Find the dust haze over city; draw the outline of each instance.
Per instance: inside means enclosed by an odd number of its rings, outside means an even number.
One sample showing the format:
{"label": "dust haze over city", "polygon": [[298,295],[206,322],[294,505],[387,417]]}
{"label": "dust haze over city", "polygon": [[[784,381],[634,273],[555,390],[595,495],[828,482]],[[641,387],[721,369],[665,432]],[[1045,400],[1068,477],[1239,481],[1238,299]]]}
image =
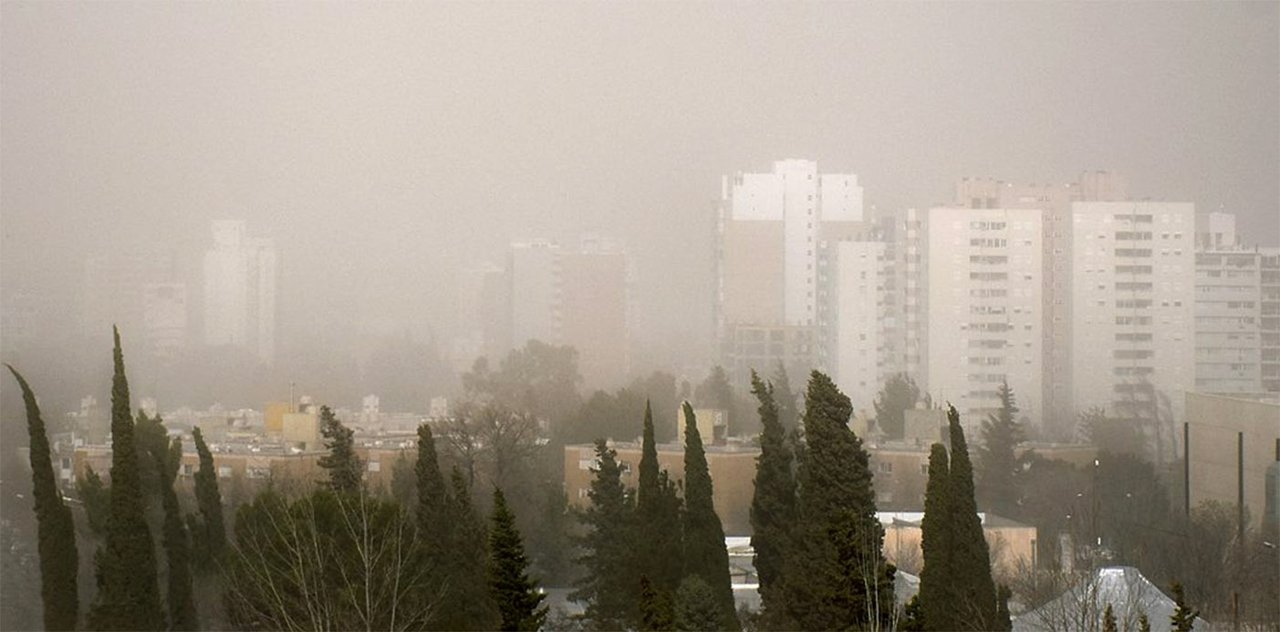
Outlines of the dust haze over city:
{"label": "dust haze over city", "polygon": [[[610,574],[575,558],[568,536],[608,531],[587,516],[606,457],[591,444],[609,438],[627,487],[637,487],[644,401],[651,401],[660,464],[680,483],[686,515],[696,514],[686,426],[702,430],[734,600],[704,624],[736,629],[871,627],[1062,629],[1061,619],[1103,623],[1102,603],[1069,615],[1062,605],[1087,582],[1128,582],[1123,627],[1188,604],[1169,587],[1179,581],[1202,615],[1196,626],[1280,621],[1275,557],[1280,500],[1280,3],[369,3],[0,3],[0,7],[0,357],[30,381],[48,429],[56,475],[78,523],[81,625],[110,626],[96,605],[122,597],[93,583],[92,550],[111,541],[111,528],[93,529],[86,474],[115,472],[111,326],[118,328],[139,433],[158,414],[186,464],[171,482],[186,511],[198,507],[196,426],[214,449],[227,522],[270,481],[327,480],[336,470],[317,461],[336,441],[321,405],[354,430],[361,490],[395,495],[398,460],[419,458],[419,425],[436,432],[443,472],[460,463],[482,522],[488,525],[494,487],[506,492],[551,610],[534,626],[660,629],[632,610],[609,612],[604,588],[581,589],[582,579]],[[857,441],[883,540],[872,557],[899,570],[884,616],[806,614],[793,574],[776,569],[752,506],[770,452],[764,400],[752,391],[752,369],[777,388],[788,450]],[[938,575],[926,575],[934,443],[953,453],[960,430],[968,436],[993,587],[973,620],[939,620]],[[41,606],[30,483],[36,456],[18,383],[5,377],[0,401],[6,543],[6,579],[2,628],[55,627]],[[203,627],[283,627],[245,591],[222,599],[224,577],[196,576],[195,609]],[[509,613],[453,612],[446,597],[394,626],[506,628]],[[697,630],[689,571],[653,569],[656,593],[676,605],[665,625]],[[1189,539],[1236,561],[1196,578],[1174,552]],[[840,431],[818,431],[805,402],[839,390]],[[515,438],[486,435],[508,418],[527,421]],[[793,466],[798,507],[805,499],[806,466]],[[920,611],[904,596],[903,577],[914,577]],[[564,495],[563,524],[541,517]],[[252,550],[228,533],[228,556]],[[168,597],[168,626],[187,621]]]}

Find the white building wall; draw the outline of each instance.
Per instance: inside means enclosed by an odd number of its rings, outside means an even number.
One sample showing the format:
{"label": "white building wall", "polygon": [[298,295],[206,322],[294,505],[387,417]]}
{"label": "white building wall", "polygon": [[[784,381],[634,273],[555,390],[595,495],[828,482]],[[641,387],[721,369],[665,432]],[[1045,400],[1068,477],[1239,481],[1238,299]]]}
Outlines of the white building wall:
{"label": "white building wall", "polygon": [[[1194,293],[1194,234],[1196,229],[1194,207],[1191,203],[1137,202],[1077,202],[1072,205],[1072,367],[1073,403],[1077,412],[1100,406],[1110,415],[1122,418],[1148,417],[1163,405],[1177,422],[1181,420],[1184,393],[1193,387],[1195,378]],[[1148,393],[1152,387],[1159,397]]]}
{"label": "white building wall", "polygon": [[949,402],[956,406],[966,426],[975,425],[1000,406],[996,391],[1004,381],[1013,389],[1022,416],[1037,424],[1043,419],[1043,284],[1042,211],[1036,210],[933,208],[928,215],[928,390],[937,402]]}
{"label": "white building wall", "polygon": [[884,262],[885,244],[877,242],[841,242],[836,245],[837,255],[834,264],[836,275],[834,286],[837,306],[836,338],[834,345],[836,352],[834,378],[841,391],[851,398],[855,411],[874,412],[874,399],[881,385],[888,376],[884,374],[884,363],[880,353],[887,341],[881,336],[885,326],[883,308],[882,275],[885,268]]}
{"label": "white building wall", "polygon": [[509,253],[509,268],[511,289],[512,345],[520,349],[532,338],[551,344],[560,344],[560,335],[556,310],[559,303],[556,268],[560,247],[554,243],[540,240],[513,244]]}
{"label": "white building wall", "polygon": [[274,360],[276,340],[276,300],[278,277],[277,256],[273,241],[266,239],[246,239],[243,220],[222,220],[213,222],[213,247],[206,253],[204,261],[204,344],[238,346],[250,350],[264,362],[269,363]]}

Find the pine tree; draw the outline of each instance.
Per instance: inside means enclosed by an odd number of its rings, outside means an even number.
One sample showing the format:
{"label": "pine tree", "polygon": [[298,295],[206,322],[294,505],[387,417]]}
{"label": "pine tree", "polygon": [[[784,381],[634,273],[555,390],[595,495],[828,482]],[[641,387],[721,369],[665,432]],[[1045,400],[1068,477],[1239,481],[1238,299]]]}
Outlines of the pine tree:
{"label": "pine tree", "polygon": [[978,484],[979,504],[984,510],[1008,517],[1017,516],[1019,494],[1017,484],[1019,465],[1015,450],[1022,439],[1022,428],[1015,418],[1019,411],[1013,391],[1005,381],[998,389],[1001,405],[999,410],[983,421],[981,428],[982,444],[978,451]]}
{"label": "pine tree", "polygon": [[700,578],[709,586],[720,608],[722,629],[739,629],[728,565],[728,557],[722,524],[713,506],[713,484],[710,476],[703,445],[692,406],[686,401],[684,405],[685,424],[684,479],[685,489],[683,576]]}
{"label": "pine tree", "polygon": [[442,605],[442,611],[439,622],[444,630],[491,630],[499,624],[499,613],[489,593],[486,563],[487,557],[487,533],[471,502],[470,489],[461,470],[454,466],[451,472],[451,492],[447,514],[450,520],[448,548],[445,552],[445,575],[449,584]]}
{"label": "pine tree", "polygon": [[799,467],[796,526],[791,542],[793,547],[786,564],[786,601],[791,619],[802,629],[827,629],[889,625],[894,613],[892,567],[885,563],[882,552],[883,530],[876,516],[868,454],[847,425],[853,409],[850,401],[826,375],[814,370],[808,386],[804,423],[806,446]]}
{"label": "pine tree", "polygon": [[636,498],[635,575],[650,583],[650,589],[659,594],[659,602],[670,604],[681,577],[681,553],[682,549],[680,517],[681,503],[674,484],[665,470],[660,470],[657,455],[654,424],[650,404],[646,402],[643,426],[642,457],[638,466],[638,486]]}
{"label": "pine tree", "polygon": [[206,443],[199,427],[194,427],[192,433],[199,461],[198,468],[194,476],[195,494],[200,515],[200,521],[188,519],[189,524],[199,526],[194,532],[197,548],[201,550],[201,555],[197,555],[197,559],[207,563],[197,565],[197,567],[214,568],[216,564],[207,564],[219,560],[226,546],[226,534],[221,496],[217,479],[217,473],[210,449]]}
{"label": "pine tree", "polygon": [[341,493],[354,494],[358,493],[362,484],[362,463],[354,450],[354,431],[341,423],[328,406],[322,406],[320,414],[321,434],[326,439],[325,446],[329,453],[319,459],[318,464],[329,472],[328,486],[335,491]]}
{"label": "pine tree", "polygon": [[415,464],[416,491],[417,495],[416,510],[419,539],[432,564],[442,565],[443,551],[447,551],[451,520],[449,513],[451,502],[445,480],[439,467],[436,447],[432,431],[427,424],[421,424],[417,431],[417,456]]}
{"label": "pine tree", "polygon": [[752,370],[752,391],[760,403],[759,413],[762,424],[760,439],[761,454],[758,458],[750,516],[753,533],[751,541],[755,553],[754,565],[758,575],[764,626],[781,628],[786,627],[785,616],[784,593],[781,587],[785,582],[784,569],[792,524],[795,518],[795,499],[796,489],[792,468],[793,457],[780,416],[781,406],[774,400],[775,386],[765,384]]}
{"label": "pine tree", "polygon": [[37,523],[44,625],[47,630],[74,630],[78,620],[78,590],[77,579],[78,557],[72,513],[64,501],[53,470],[50,446],[45,426],[35,395],[24,378],[11,365],[6,365],[19,384],[26,412],[29,437],[29,456],[32,472],[34,507]]}
{"label": "pine tree", "polygon": [[925,498],[924,515],[921,523],[923,567],[920,577],[919,597],[925,629],[934,630],[950,630],[958,628],[956,600],[951,557],[953,553],[952,534],[949,506],[951,486],[948,454],[943,444],[935,443],[931,449]]}
{"label": "pine tree", "polygon": [[905,411],[914,407],[920,400],[920,389],[907,373],[899,373],[890,377],[881,389],[873,403],[876,414],[876,425],[889,439],[899,439],[904,436],[905,424]]}
{"label": "pine tree", "polygon": [[638,619],[630,575],[631,569],[633,506],[621,480],[621,470],[616,459],[616,452],[609,448],[604,439],[596,441],[595,451],[597,464],[588,494],[591,504],[581,516],[588,532],[579,540],[583,553],[577,560],[584,572],[571,599],[586,603],[585,616],[595,628],[611,630],[624,628]]}
{"label": "pine tree", "polygon": [[1103,617],[1102,632],[1118,632],[1118,627],[1116,618],[1111,604],[1109,602],[1104,609]]}
{"label": "pine tree", "polygon": [[681,632],[703,632],[710,630],[722,629],[724,625],[722,607],[714,589],[699,576],[688,576],[681,583],[676,594],[674,629]]}
{"label": "pine tree", "polygon": [[1188,605],[1185,599],[1184,588],[1180,583],[1175,582],[1171,587],[1176,608],[1170,619],[1172,632],[1191,632],[1194,628],[1194,623],[1199,615],[1199,611],[1192,608]]}
{"label": "pine tree", "polygon": [[133,432],[133,420],[130,409],[129,394],[118,330],[114,330],[114,369],[112,395],[112,426],[111,511],[108,519],[106,541],[96,558],[98,595],[88,614],[88,627],[98,630],[159,630],[165,628],[165,618],[161,607],[151,532],[144,516],[144,507],[139,470],[139,458]]}
{"label": "pine tree", "polygon": [[493,500],[492,526],[489,535],[489,592],[499,611],[501,618],[500,629],[504,631],[536,631],[542,626],[547,614],[547,606],[541,604],[546,597],[538,591],[537,582],[528,576],[528,562],[520,534],[515,524],[514,516],[509,509],[501,491],[495,488]]}
{"label": "pine tree", "polygon": [[414,469],[414,464],[409,461],[405,452],[401,450],[392,468],[392,479],[390,487],[390,491],[392,498],[408,511],[413,511],[416,506],[416,483]]}
{"label": "pine tree", "polygon": [[952,580],[957,588],[956,610],[959,618],[956,623],[965,628],[983,630],[995,628],[996,594],[990,570],[990,558],[976,504],[973,480],[973,468],[970,460],[964,433],[955,406],[950,406],[948,412],[950,442],[950,506],[949,519],[953,533],[951,566]]}

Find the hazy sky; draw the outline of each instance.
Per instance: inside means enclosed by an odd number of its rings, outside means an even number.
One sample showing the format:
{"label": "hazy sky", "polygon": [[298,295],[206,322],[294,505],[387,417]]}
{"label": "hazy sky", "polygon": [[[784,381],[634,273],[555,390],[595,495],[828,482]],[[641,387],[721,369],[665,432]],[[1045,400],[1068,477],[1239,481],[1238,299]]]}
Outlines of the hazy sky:
{"label": "hazy sky", "polygon": [[691,6],[668,4],[46,3],[3,2],[0,14],[0,207],[3,280],[57,278],[77,282],[85,253],[149,241],[170,241],[197,252],[206,245],[210,218],[244,217],[254,232],[280,241],[288,300],[281,321],[373,330],[434,324],[448,312],[441,285],[456,265],[498,257],[509,239],[544,235],[567,240],[586,229],[626,242],[636,256],[637,336],[709,337],[711,215],[722,172],[767,169],[772,159],[817,158],[822,170],[857,172],[870,203],[887,209],[947,202],[954,179],[968,174],[1038,182],[1067,182],[1087,168],[1126,173],[1132,193],[1237,212],[1249,237],[1273,245],[1280,236],[1280,3],[719,4]]}

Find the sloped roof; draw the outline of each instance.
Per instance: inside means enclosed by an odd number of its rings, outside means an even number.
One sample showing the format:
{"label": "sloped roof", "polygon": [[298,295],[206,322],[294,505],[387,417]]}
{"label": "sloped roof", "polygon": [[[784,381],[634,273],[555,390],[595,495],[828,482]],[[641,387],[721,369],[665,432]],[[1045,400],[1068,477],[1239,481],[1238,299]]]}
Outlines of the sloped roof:
{"label": "sloped roof", "polygon": [[[1141,574],[1135,567],[1102,567],[1077,582],[1060,596],[1035,609],[1020,615],[1013,620],[1013,632],[1093,631],[1102,629],[1102,618],[1107,605],[1111,605],[1119,629],[1136,629],[1139,616],[1145,613],[1154,632],[1170,630],[1170,618],[1176,609],[1175,602]],[[1204,630],[1208,627],[1201,619],[1197,619],[1194,626],[1195,630]]]}

